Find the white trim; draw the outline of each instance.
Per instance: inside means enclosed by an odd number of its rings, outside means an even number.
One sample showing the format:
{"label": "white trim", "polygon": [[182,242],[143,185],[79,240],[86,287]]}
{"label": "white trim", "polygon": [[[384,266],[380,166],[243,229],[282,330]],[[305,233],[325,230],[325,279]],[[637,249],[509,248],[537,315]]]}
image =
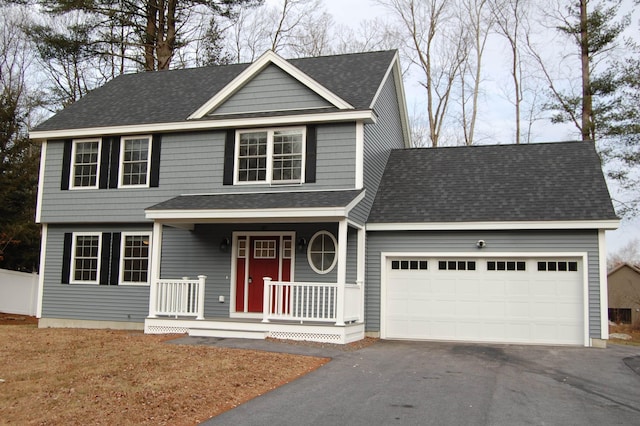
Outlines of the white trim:
{"label": "white trim", "polygon": [[[327,274],[332,271],[335,267],[338,261],[339,255],[339,245],[337,240],[335,236],[330,232],[326,230],[320,230],[315,233],[309,240],[307,247],[307,261],[311,269],[318,274],[323,275]],[[332,264],[324,270],[318,269],[313,263],[311,259],[311,249],[312,243],[315,239],[320,237],[322,235],[328,235],[333,242],[334,246],[334,258]],[[337,282],[340,282],[339,277]],[[325,254],[324,250],[322,253]]]}
{"label": "white trim", "polygon": [[604,230],[599,230],[598,235],[598,242],[599,252],[598,251],[599,276],[600,306],[601,338],[605,340],[609,338],[608,313],[608,286],[607,263],[607,256],[605,232]]}
{"label": "white trim", "polygon": [[[134,231],[136,232],[121,232],[120,251],[118,281],[119,285],[130,286],[148,286],[151,281],[151,259],[153,252],[152,237],[152,232]],[[126,236],[147,236],[148,238],[147,274],[147,282],[125,282],[123,277],[124,273],[125,249]]]}
{"label": "white trim", "polygon": [[537,230],[552,229],[616,229],[619,225],[620,221],[617,219],[614,220],[552,221],[506,221],[484,222],[427,222],[405,223],[370,223],[366,225],[367,231],[409,231],[413,230],[418,231],[445,230],[516,230],[533,229]]}
{"label": "white trim", "polygon": [[[292,241],[292,256],[290,260],[290,281],[294,282],[295,248],[295,231],[232,231],[231,257],[231,267],[230,280],[229,284],[230,288],[229,314],[230,318],[244,318],[263,319],[263,313],[247,312],[248,308],[248,282],[250,257],[249,250],[254,250],[250,243],[252,237],[268,236],[280,238],[280,254],[282,254],[282,241],[284,237],[290,236]],[[247,250],[245,260],[244,305],[243,307],[245,312],[240,312],[236,311],[236,303],[237,259],[237,245],[239,237],[245,237],[247,242],[246,246]],[[280,259],[279,270],[280,275],[282,272],[282,259]],[[281,279],[281,275],[277,278]]]}
{"label": "white trim", "polygon": [[316,218],[342,218],[347,216],[351,209],[361,201],[366,191],[363,191],[354,198],[354,200],[344,207],[292,208],[256,209],[196,210],[145,210],[145,219],[168,220],[166,219],[191,220],[249,219]]}
{"label": "white trim", "polygon": [[[239,129],[235,131],[233,185],[266,185],[277,186],[299,185],[305,183],[306,153],[306,143],[307,127],[303,126],[298,126],[294,127],[278,127],[247,129]],[[301,135],[301,162],[300,179],[296,180],[273,180],[273,174],[274,152],[274,136],[277,131],[289,132]],[[238,180],[239,172],[240,135],[246,133],[266,133],[267,136],[266,145],[267,143],[265,180],[243,181]]]}
{"label": "white trim", "polygon": [[387,259],[395,257],[410,257],[475,258],[479,259],[498,258],[580,258],[582,271],[583,307],[583,344],[585,347],[590,345],[589,331],[589,305],[588,252],[485,252],[481,253],[477,252],[432,252],[381,252],[380,281],[380,337],[383,339],[387,338],[386,324],[385,317],[387,308],[386,303],[387,278],[388,273],[387,268]]}
{"label": "white trim", "polygon": [[48,229],[48,224],[44,223],[42,226],[41,236],[40,259],[39,265],[38,288],[37,308],[36,314],[37,318],[42,318],[43,301],[44,289],[44,280],[46,268],[46,253],[47,249]]}
{"label": "white trim", "polygon": [[361,121],[356,121],[356,143],[355,150],[356,148],[355,157],[355,189],[362,189],[364,185],[364,123]]}
{"label": "white trim", "polygon": [[41,223],[42,208],[44,187],[44,179],[46,158],[47,144],[45,140],[41,146],[40,161],[39,168],[36,209],[35,220],[36,223]]}
{"label": "white trim", "polygon": [[241,113],[235,112],[218,113],[214,112],[206,115],[209,117],[214,117],[218,118],[227,116],[228,117],[233,117],[234,115],[241,114],[267,113],[280,112],[278,113],[287,112],[298,112],[305,111],[322,110],[326,110],[330,106],[316,106],[312,107],[288,108],[281,108],[270,110],[265,109],[257,110],[250,110],[242,111]]}
{"label": "white trim", "polygon": [[[120,147],[118,167],[118,188],[150,188],[150,179],[152,144],[152,135],[128,135],[120,137]],[[133,184],[126,185],[123,183],[124,177],[124,164],[125,146],[125,142],[129,140],[140,140],[143,139],[147,139],[147,156],[146,179],[146,184]]]}
{"label": "white trim", "polygon": [[56,139],[72,137],[88,137],[96,135],[108,136],[113,135],[130,134],[166,133],[175,132],[253,127],[260,126],[281,126],[331,122],[349,122],[361,120],[367,123],[377,123],[377,118],[373,110],[343,110],[343,111],[308,114],[301,114],[278,116],[212,120],[183,121],[162,123],[118,126],[96,127],[42,131],[34,131],[29,134],[31,140],[37,140]]}
{"label": "white trim", "polygon": [[[69,175],[69,184],[68,186],[69,190],[77,190],[98,189],[100,182],[102,143],[103,143],[102,138],[88,138],[86,139],[73,139],[72,144]],[[81,143],[91,143],[93,142],[97,142],[97,150],[96,177],[95,185],[89,186],[75,186],[74,182],[75,180],[76,152],[77,145]]]}
{"label": "white trim", "polygon": [[[100,283],[101,270],[102,250],[102,232],[73,232],[72,235],[71,254],[70,261],[71,262],[69,270],[70,271],[69,284],[84,284],[99,285]],[[97,264],[96,271],[96,280],[74,280],[76,270],[75,266],[76,256],[76,249],[77,237],[92,237],[97,235],[98,239]]]}
{"label": "white trim", "polygon": [[250,80],[262,71],[270,64],[275,65],[323,98],[338,108],[343,109],[354,109],[351,105],[318,83],[307,75],[272,51],[268,50],[262,55],[208,101],[187,118],[190,119],[199,119],[220,105],[228,99]]}

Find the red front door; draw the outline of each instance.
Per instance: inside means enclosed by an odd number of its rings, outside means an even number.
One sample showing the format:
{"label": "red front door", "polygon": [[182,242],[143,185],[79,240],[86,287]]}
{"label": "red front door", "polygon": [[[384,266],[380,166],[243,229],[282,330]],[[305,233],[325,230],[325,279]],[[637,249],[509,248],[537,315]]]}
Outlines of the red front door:
{"label": "red front door", "polygon": [[237,273],[236,286],[236,312],[260,313],[263,311],[264,277],[269,277],[274,281],[289,281],[291,262],[290,257],[291,237],[284,237],[286,240],[284,257],[281,248],[283,237],[279,236],[251,236],[238,239],[238,252],[236,268]]}

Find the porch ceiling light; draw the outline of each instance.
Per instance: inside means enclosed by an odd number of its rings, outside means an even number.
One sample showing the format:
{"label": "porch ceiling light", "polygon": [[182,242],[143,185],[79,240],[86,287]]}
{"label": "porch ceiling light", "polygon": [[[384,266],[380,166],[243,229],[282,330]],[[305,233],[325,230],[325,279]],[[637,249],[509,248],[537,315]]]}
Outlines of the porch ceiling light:
{"label": "porch ceiling light", "polygon": [[220,246],[220,251],[222,252],[226,252],[228,251],[230,242],[228,238],[225,238],[221,241]]}
{"label": "porch ceiling light", "polygon": [[307,242],[305,238],[301,238],[298,240],[297,247],[299,252],[304,252],[305,248],[306,248]]}

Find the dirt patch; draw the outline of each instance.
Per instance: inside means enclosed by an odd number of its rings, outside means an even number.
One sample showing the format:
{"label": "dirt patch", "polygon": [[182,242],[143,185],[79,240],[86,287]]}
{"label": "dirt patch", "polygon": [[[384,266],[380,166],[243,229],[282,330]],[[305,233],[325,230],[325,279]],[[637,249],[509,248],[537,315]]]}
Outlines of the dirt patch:
{"label": "dirt patch", "polygon": [[77,425],[83,424],[106,425],[194,425],[308,373],[326,363],[329,359],[256,351],[200,346],[168,345],[163,342],[176,336],[150,335],[128,331],[64,329],[38,329],[35,325],[0,326],[0,424]]}
{"label": "dirt patch", "polygon": [[631,339],[628,340],[611,338],[610,340],[615,343],[629,345],[633,345],[640,346],[640,325],[622,324],[617,325],[609,325],[609,331],[610,335],[615,333],[619,333],[624,334],[631,336]]}
{"label": "dirt patch", "polygon": [[9,314],[0,312],[0,325],[23,325],[38,324],[38,319],[32,316],[29,316],[17,314]]}
{"label": "dirt patch", "polygon": [[322,348],[327,348],[344,351],[356,351],[363,348],[367,347],[377,342],[380,339],[367,337],[361,340],[347,344],[337,344],[325,343],[302,341],[287,340],[283,339],[268,338],[266,339],[272,342],[281,343],[289,345],[300,346],[306,346]]}

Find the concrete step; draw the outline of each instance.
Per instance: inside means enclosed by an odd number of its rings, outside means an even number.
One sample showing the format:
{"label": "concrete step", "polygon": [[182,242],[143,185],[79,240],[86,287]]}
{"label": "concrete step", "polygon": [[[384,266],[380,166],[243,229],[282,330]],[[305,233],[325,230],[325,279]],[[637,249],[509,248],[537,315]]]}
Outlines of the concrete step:
{"label": "concrete step", "polygon": [[206,337],[229,338],[258,339],[265,339],[269,333],[265,331],[237,330],[222,329],[200,328],[189,328],[188,332],[189,336],[198,337]]}

